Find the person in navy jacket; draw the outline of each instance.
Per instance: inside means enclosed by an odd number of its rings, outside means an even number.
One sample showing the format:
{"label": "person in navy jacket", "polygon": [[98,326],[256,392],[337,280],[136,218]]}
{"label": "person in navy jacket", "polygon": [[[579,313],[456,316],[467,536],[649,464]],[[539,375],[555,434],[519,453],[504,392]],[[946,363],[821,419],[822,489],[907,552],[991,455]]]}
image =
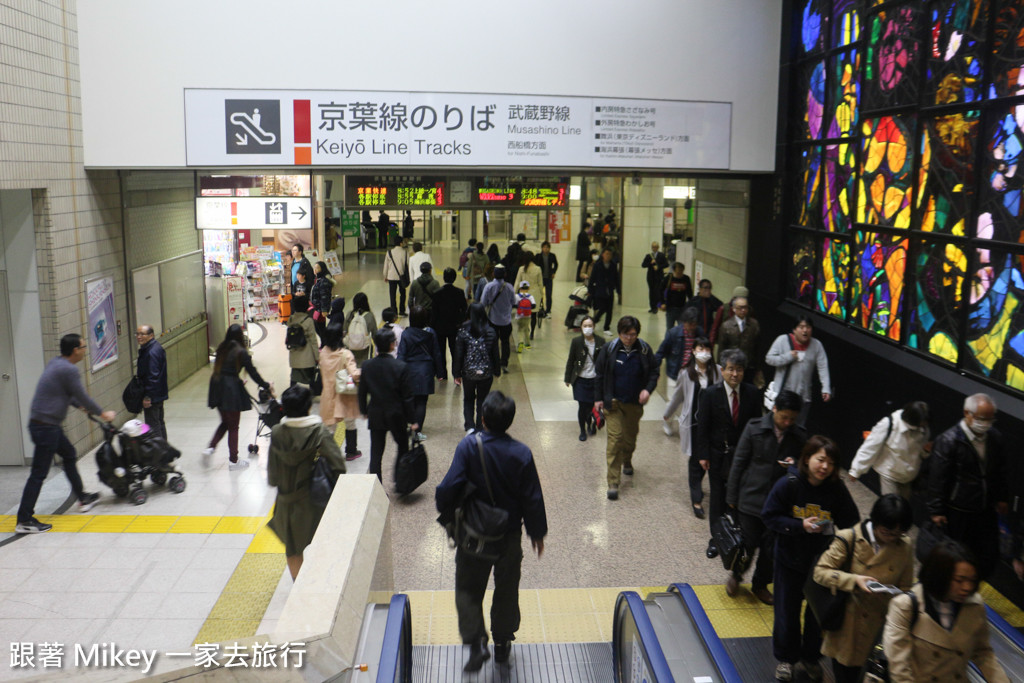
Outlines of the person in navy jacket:
{"label": "person in navy jacket", "polygon": [[166,439],[167,435],[164,417],[164,402],[169,398],[168,389],[168,376],[166,356],[164,349],[156,339],[153,328],[144,324],[137,327],[136,336],[139,347],[137,374],[145,389],[143,404],[145,422],[156,436]]}
{"label": "person in navy jacket", "polygon": [[789,468],[787,474],[776,482],[766,500],[762,512],[764,524],[776,534],[775,550],[773,651],[777,661],[776,680],[791,681],[793,664],[801,661],[808,676],[812,681],[821,680],[821,629],[811,609],[804,610],[804,627],[801,635],[800,610],[804,597],[803,588],[818,555],[830,545],[837,529],[853,527],[860,519],[859,511],[838,473],[840,458],[838,446],[828,437],[816,435],[807,440],[797,464]]}

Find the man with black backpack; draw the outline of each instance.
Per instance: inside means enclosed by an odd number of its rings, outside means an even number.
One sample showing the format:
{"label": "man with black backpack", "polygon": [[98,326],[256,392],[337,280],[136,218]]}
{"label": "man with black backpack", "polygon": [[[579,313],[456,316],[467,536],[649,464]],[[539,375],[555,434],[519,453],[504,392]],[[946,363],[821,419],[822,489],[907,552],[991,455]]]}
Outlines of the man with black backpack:
{"label": "man with black backpack", "polygon": [[490,622],[494,643],[495,662],[507,664],[511,651],[511,644],[520,625],[518,594],[523,554],[521,540],[523,523],[539,560],[544,550],[544,539],[548,530],[542,490],[532,452],[528,447],[507,434],[515,415],[515,400],[494,390],[485,399],[482,411],[483,432],[467,435],[457,447],[449,470],[436,490],[435,501],[442,520],[456,517],[456,507],[466,506],[469,496],[475,496],[490,509],[507,513],[504,529],[488,530],[497,534],[497,539],[479,547],[465,534],[456,532],[455,597],[460,635],[464,644],[470,645],[470,654],[464,667],[465,672],[479,671],[490,655],[482,605],[492,568],[495,582]]}
{"label": "man with black backpack", "polygon": [[314,322],[307,310],[309,306],[307,297],[303,295],[295,295],[293,299],[293,312],[289,320],[286,332],[285,344],[289,352],[289,364],[291,368],[291,385],[301,383],[311,387],[314,379],[319,353]]}

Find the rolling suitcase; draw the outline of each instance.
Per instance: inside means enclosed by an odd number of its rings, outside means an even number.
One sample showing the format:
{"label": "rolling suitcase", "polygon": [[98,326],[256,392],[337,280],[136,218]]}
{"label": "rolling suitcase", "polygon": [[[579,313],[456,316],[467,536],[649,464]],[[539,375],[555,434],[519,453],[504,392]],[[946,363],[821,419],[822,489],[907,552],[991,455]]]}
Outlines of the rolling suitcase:
{"label": "rolling suitcase", "polygon": [[[398,459],[395,469],[395,490],[400,495],[406,495],[412,492],[427,480],[428,473],[428,459],[423,443],[414,441],[408,451]],[[412,432],[409,439],[412,440]]]}

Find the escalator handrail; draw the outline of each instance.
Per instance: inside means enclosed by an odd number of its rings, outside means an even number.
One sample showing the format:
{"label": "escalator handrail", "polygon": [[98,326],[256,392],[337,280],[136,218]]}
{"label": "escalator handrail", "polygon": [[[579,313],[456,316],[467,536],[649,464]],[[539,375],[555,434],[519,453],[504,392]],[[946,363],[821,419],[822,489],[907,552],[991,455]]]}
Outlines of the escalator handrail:
{"label": "escalator handrail", "polygon": [[[616,662],[615,671],[617,680],[619,680],[619,672],[618,659],[620,655],[621,626],[619,617],[621,609],[628,609],[634,620],[642,647],[651,670],[652,680],[658,683],[672,683],[674,679],[670,667],[662,649],[644,603],[639,594],[634,591],[622,591],[617,598],[614,614],[613,635],[613,655]],[[626,607],[620,607],[624,602]]]}
{"label": "escalator handrail", "polygon": [[719,636],[710,621],[693,588],[687,583],[673,583],[669,588],[670,592],[677,593],[686,607],[713,661],[718,669],[724,683],[744,683],[731,658],[728,654]]}
{"label": "escalator handrail", "polygon": [[990,624],[1004,637],[1012,643],[1017,648],[1024,652],[1024,636],[1000,615],[990,606],[986,604],[986,610]]}
{"label": "escalator handrail", "polygon": [[401,666],[404,670],[402,680],[410,680],[411,674],[411,611],[409,597],[404,594],[395,594],[391,598],[381,646],[381,655],[377,672],[377,683],[394,683]]}

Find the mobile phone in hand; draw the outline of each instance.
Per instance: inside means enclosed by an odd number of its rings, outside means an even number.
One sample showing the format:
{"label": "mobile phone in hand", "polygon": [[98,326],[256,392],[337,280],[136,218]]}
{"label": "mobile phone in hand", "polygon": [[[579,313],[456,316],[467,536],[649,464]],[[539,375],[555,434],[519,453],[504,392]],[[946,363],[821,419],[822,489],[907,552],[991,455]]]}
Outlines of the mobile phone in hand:
{"label": "mobile phone in hand", "polygon": [[896,595],[902,592],[895,586],[883,584],[877,581],[868,581],[866,585],[869,591],[876,593],[890,593]]}

